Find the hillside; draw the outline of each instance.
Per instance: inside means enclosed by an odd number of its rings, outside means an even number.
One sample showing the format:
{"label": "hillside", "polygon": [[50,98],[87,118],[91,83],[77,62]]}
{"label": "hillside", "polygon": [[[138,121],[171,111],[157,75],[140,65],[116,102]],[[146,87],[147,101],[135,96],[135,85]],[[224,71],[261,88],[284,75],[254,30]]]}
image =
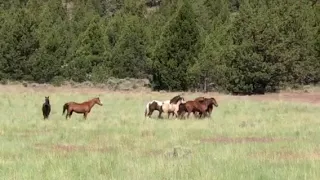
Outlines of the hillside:
{"label": "hillside", "polygon": [[285,2],[280,0],[265,1],[255,0],[177,0],[57,0],[22,0],[0,2],[0,80],[30,81],[40,83],[55,83],[60,81],[69,80],[80,82],[90,81],[98,83],[105,83],[111,78],[122,78],[149,79],[154,90],[182,91],[200,89],[249,94],[257,94],[267,92],[274,92],[285,87],[298,87],[302,85],[320,83],[320,2],[313,0],[290,0]]}

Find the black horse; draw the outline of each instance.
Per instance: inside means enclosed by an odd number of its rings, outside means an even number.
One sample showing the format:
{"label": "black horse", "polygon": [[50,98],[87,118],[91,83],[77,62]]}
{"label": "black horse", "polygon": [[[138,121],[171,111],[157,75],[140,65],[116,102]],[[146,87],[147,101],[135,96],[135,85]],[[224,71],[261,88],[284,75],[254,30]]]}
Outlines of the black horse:
{"label": "black horse", "polygon": [[49,115],[51,111],[51,107],[49,99],[49,95],[48,98],[46,95],[45,100],[45,101],[42,106],[42,110],[44,119],[48,119]]}

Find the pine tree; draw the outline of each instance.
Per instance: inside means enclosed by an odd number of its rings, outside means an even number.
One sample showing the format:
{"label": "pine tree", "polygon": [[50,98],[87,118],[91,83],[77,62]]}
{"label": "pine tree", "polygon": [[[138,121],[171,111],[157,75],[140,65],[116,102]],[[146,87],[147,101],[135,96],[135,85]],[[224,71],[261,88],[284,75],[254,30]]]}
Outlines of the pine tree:
{"label": "pine tree", "polygon": [[103,21],[99,20],[98,16],[93,16],[86,30],[80,34],[75,43],[71,48],[71,56],[69,57],[69,61],[67,65],[68,67],[68,74],[73,80],[81,82],[87,80],[91,80],[92,74],[96,68],[101,66],[106,71],[103,75],[108,75],[108,58],[109,48],[108,44],[105,40],[105,37],[103,29],[105,28]]}
{"label": "pine tree", "polygon": [[128,77],[139,78],[145,78],[147,69],[147,60],[146,35],[144,30],[143,25],[138,16],[129,16],[125,18],[124,23],[121,29],[120,36],[113,49],[111,55],[111,61],[112,73],[115,77],[122,78]]}
{"label": "pine tree", "polygon": [[42,10],[38,18],[38,22],[39,24],[37,29],[35,32],[39,40],[39,48],[35,52],[30,58],[32,65],[32,71],[31,73],[35,81],[40,82],[49,82],[55,77],[62,75],[62,68],[66,57],[67,51],[70,45],[70,37],[68,37],[67,20],[67,16],[66,11],[61,5],[61,0],[52,0],[45,4],[41,8],[37,7]]}
{"label": "pine tree", "polygon": [[183,0],[179,8],[172,18],[165,27],[163,33],[159,42],[156,46],[155,51],[153,55],[153,77],[154,89],[182,90],[187,90],[189,84],[188,79],[189,74],[187,72],[188,68],[196,61],[194,59],[197,54],[198,50],[198,45],[199,33],[196,22],[194,14],[192,8],[187,0]]}
{"label": "pine tree", "polygon": [[35,52],[39,45],[38,40],[34,32],[36,27],[36,23],[34,17],[26,8],[22,8],[14,9],[15,8],[7,10],[2,16],[3,22],[0,27],[0,48],[0,55],[1,69],[3,78],[11,79],[16,80],[33,80],[31,73],[32,69],[32,65],[29,60],[30,56]]}

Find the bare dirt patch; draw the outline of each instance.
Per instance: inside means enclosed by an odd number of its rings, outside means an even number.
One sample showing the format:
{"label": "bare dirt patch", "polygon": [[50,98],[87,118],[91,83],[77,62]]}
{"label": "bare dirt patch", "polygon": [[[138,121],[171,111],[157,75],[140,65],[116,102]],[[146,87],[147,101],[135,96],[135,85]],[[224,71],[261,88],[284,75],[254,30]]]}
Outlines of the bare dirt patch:
{"label": "bare dirt patch", "polygon": [[205,143],[233,143],[231,144],[240,143],[269,143],[276,142],[292,140],[291,141],[293,140],[285,138],[281,138],[263,137],[215,137],[213,138],[201,139],[200,142]]}
{"label": "bare dirt patch", "polygon": [[114,149],[115,148],[107,147],[102,147],[88,146],[84,146],[68,144],[56,144],[52,145],[48,144],[36,144],[33,146],[37,149],[44,150],[50,150],[60,152],[74,152],[78,151],[83,152],[101,152],[101,153],[113,151]]}

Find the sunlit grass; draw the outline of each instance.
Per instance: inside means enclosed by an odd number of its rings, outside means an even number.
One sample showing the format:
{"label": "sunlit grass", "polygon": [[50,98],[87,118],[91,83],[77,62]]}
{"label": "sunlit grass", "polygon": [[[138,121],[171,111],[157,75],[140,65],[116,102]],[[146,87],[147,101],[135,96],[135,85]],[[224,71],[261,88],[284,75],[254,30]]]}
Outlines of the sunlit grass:
{"label": "sunlit grass", "polygon": [[[74,93],[11,93],[0,93],[0,141],[1,145],[0,158],[0,176],[4,179],[134,179],[238,179],[319,179],[320,175],[319,166],[320,152],[319,107],[306,104],[297,104],[281,102],[259,102],[240,100],[228,100],[224,98],[219,98],[219,107],[214,109],[211,119],[200,120],[190,119],[184,120],[166,119],[156,120],[157,112],[153,114],[153,119],[144,119],[144,112],[145,104],[152,99],[165,100],[171,98],[174,94],[120,93],[101,93],[100,98],[103,102],[104,106],[95,106],[90,113],[87,120],[83,120],[83,116],[75,113],[67,121],[62,114],[62,105],[68,101],[84,101],[95,96],[94,94]],[[41,107],[45,95],[50,95],[52,110],[49,121],[42,120]],[[185,99],[193,99],[197,94],[184,94]]]}

